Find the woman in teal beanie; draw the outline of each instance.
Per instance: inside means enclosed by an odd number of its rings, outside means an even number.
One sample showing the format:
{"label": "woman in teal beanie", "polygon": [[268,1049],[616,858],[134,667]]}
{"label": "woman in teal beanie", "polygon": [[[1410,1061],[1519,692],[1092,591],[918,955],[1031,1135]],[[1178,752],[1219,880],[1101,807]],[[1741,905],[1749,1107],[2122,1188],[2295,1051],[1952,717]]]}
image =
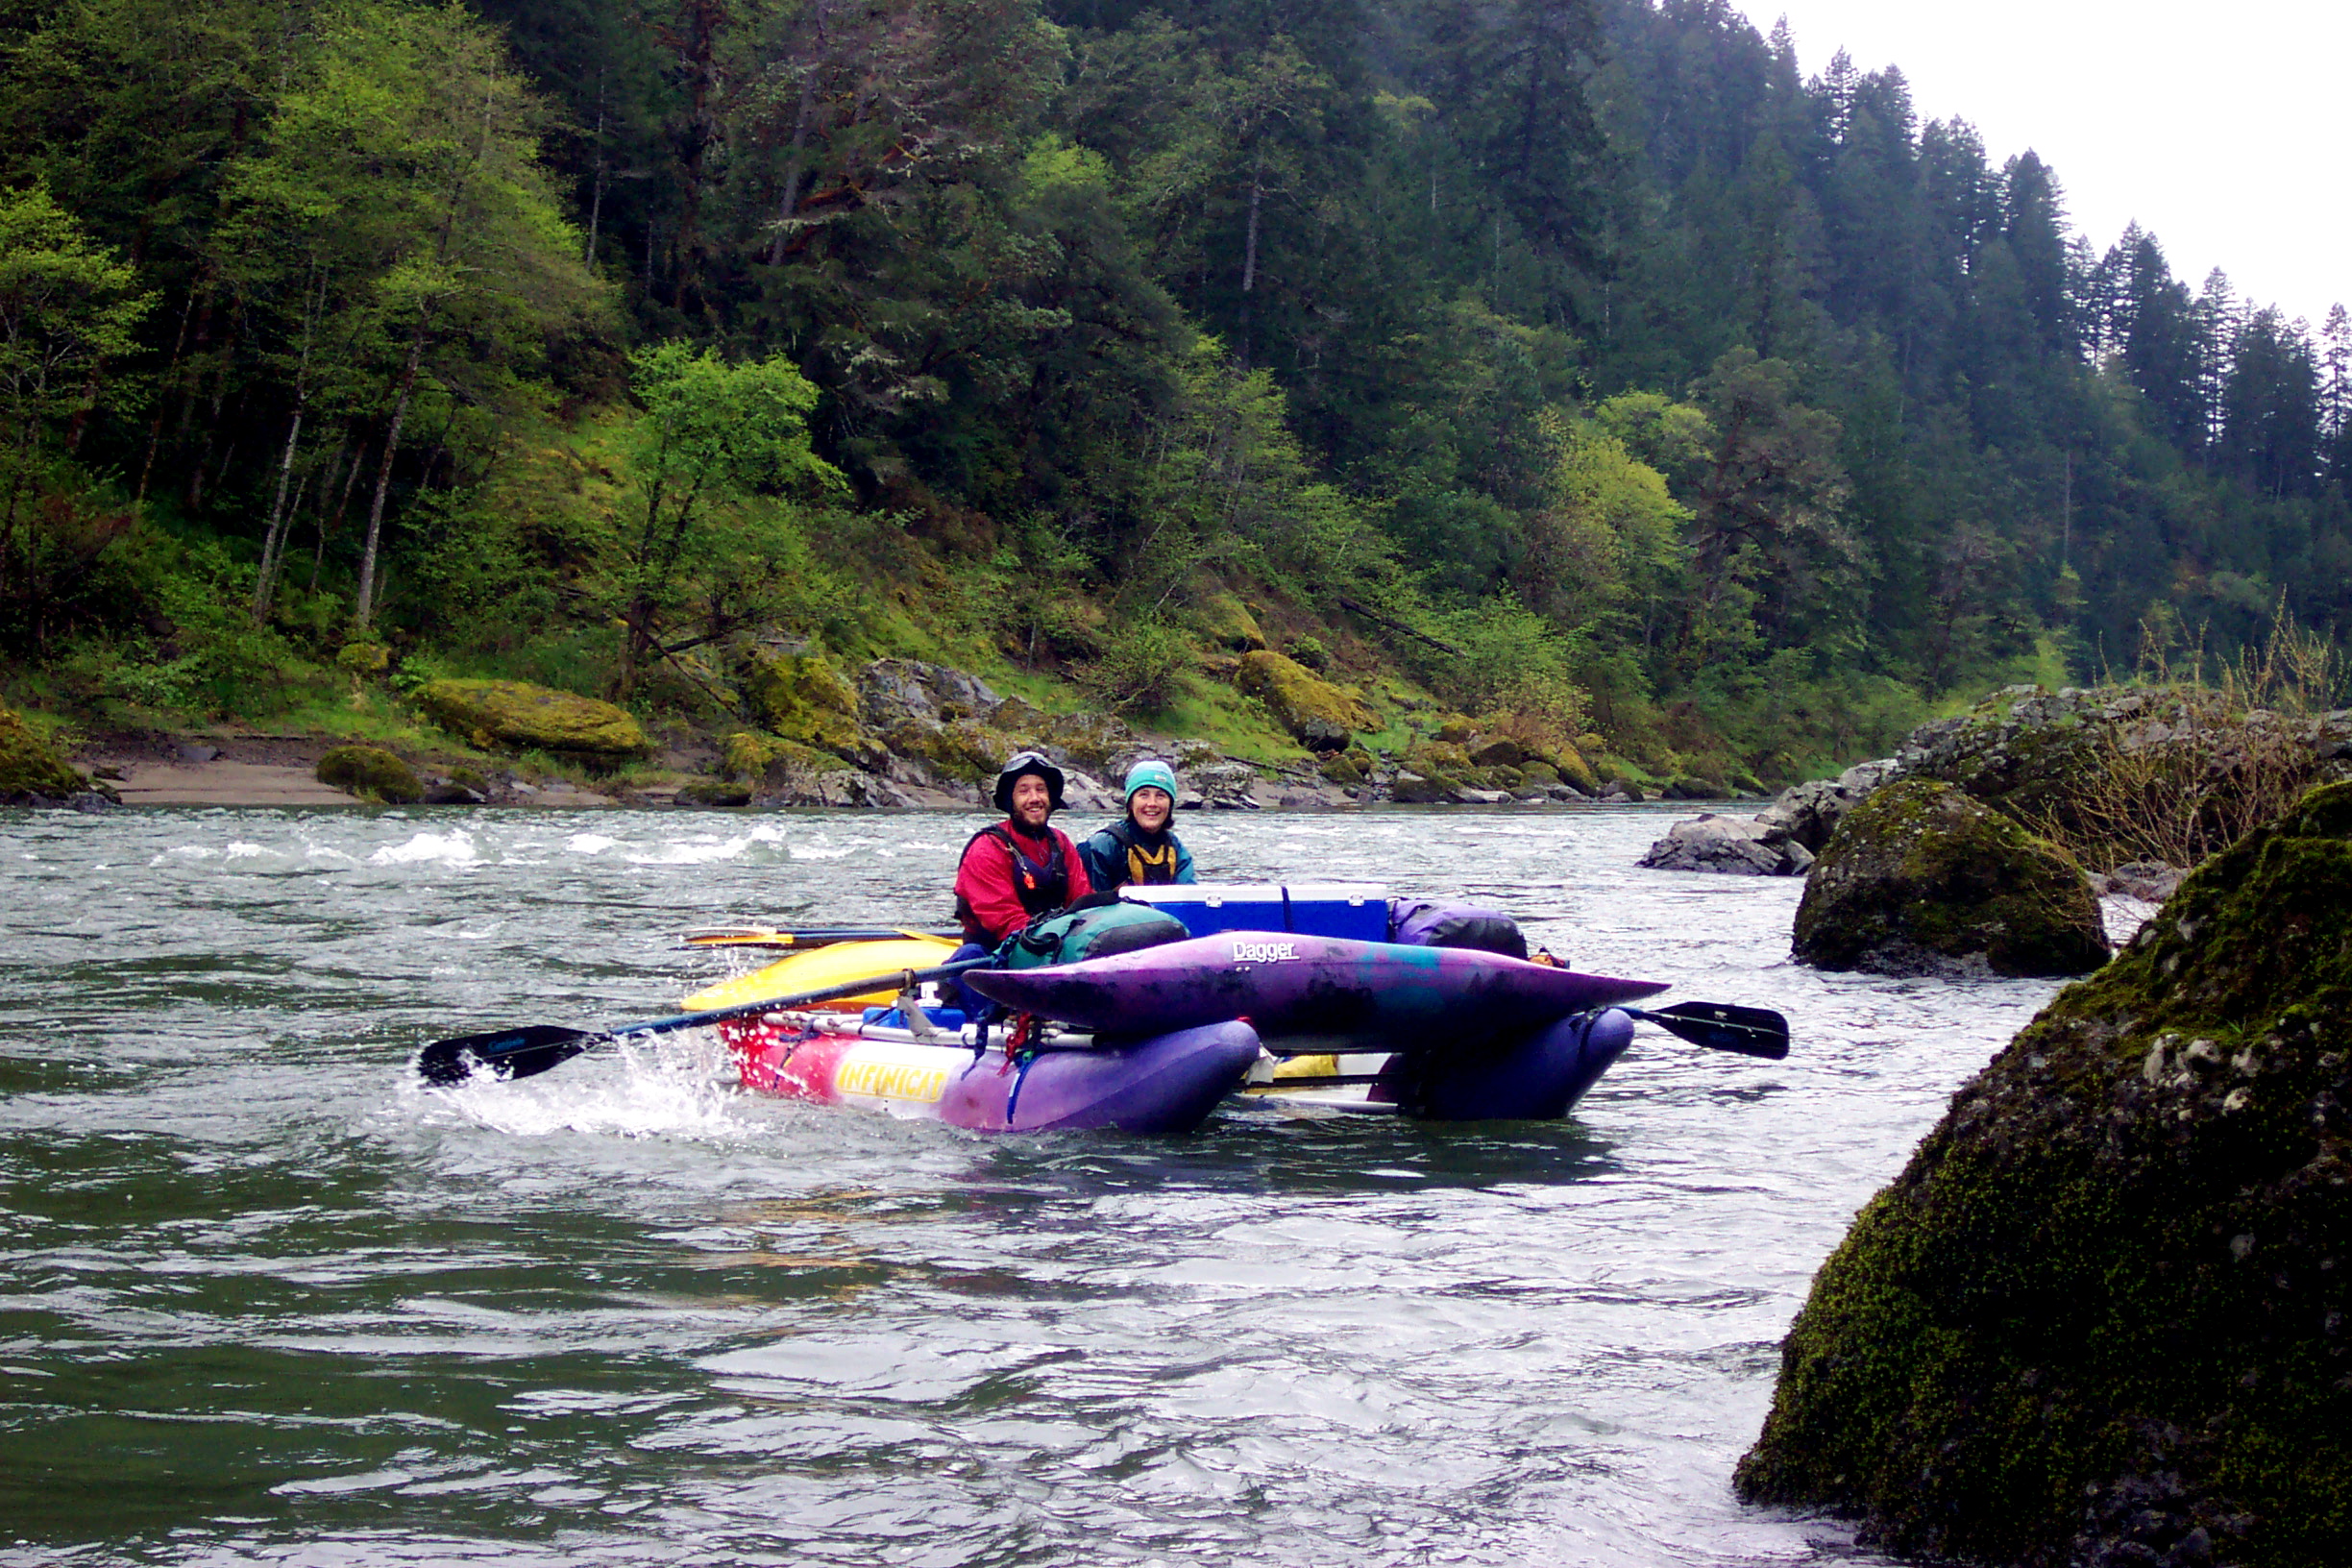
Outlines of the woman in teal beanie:
{"label": "woman in teal beanie", "polygon": [[1172,769],[1164,761],[1145,759],[1135,764],[1127,773],[1124,786],[1126,816],[1092,835],[1079,849],[1090,882],[1098,893],[1132,884],[1195,883],[1192,856],[1169,827],[1176,799],[1176,781]]}

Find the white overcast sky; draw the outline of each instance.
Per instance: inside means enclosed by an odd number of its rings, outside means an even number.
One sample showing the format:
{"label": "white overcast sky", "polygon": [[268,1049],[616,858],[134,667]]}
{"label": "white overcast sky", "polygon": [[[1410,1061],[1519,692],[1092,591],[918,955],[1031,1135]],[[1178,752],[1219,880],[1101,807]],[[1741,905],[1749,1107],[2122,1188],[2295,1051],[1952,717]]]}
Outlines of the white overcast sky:
{"label": "white overcast sky", "polygon": [[1994,163],[2031,147],[2059,172],[2073,226],[2102,253],[2133,218],[2160,239],[2174,273],[2194,289],[2217,264],[2228,274],[2242,300],[2277,305],[2317,326],[2334,301],[2352,303],[2352,181],[2346,181],[2345,89],[2352,67],[2352,0],[1734,0],[1762,34],[1786,15],[1805,75],[1817,74],[1842,46],[1865,71],[1899,65],[1923,121],[1959,115],[1978,127]]}

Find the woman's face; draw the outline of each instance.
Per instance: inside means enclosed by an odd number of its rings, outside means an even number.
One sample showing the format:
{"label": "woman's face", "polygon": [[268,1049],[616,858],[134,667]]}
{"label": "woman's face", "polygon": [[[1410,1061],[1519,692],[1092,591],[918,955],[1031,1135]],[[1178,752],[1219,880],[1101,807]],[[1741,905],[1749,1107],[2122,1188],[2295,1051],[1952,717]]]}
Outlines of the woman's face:
{"label": "woman's face", "polygon": [[1173,803],[1169,795],[1159,787],[1146,786],[1137,790],[1129,798],[1129,811],[1136,823],[1146,831],[1156,833],[1164,828],[1171,814]]}

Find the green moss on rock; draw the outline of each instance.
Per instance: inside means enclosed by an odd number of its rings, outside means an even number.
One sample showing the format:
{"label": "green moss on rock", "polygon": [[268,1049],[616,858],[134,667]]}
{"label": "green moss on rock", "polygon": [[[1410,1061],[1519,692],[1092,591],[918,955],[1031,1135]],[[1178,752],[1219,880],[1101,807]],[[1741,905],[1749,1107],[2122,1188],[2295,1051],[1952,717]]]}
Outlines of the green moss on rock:
{"label": "green moss on rock", "polygon": [[727,736],[722,746],[721,777],[732,781],[758,782],[779,766],[820,772],[851,771],[852,765],[837,756],[794,740],[755,731],[743,731]]}
{"label": "green moss on rock", "polygon": [[1259,622],[1243,602],[1232,594],[1220,594],[1201,601],[1195,613],[1195,623],[1203,636],[1212,647],[1240,653],[1265,649],[1268,645]]}
{"label": "green moss on rock", "polygon": [[1600,778],[1593,768],[1578,750],[1564,747],[1551,760],[1559,772],[1561,780],[1590,796],[1598,796],[1605,792]]}
{"label": "green moss on rock", "polygon": [[821,655],[781,653],[757,646],[744,656],[740,684],[752,710],[772,734],[828,752],[859,767],[879,768],[887,764],[886,748],[861,723],[858,692]]}
{"label": "green moss on rock", "polygon": [[1243,655],[1235,681],[1238,691],[1261,699],[1274,717],[1300,744],[1317,751],[1337,751],[1347,747],[1352,732],[1374,728],[1374,718],[1356,696],[1321,678],[1283,654],[1262,649]]}
{"label": "green moss on rock", "polygon": [[605,762],[648,754],[652,748],[635,718],[613,704],[519,681],[487,679],[441,679],[425,683],[414,696],[427,714],[447,728],[486,750],[495,747],[546,751]]}
{"label": "green moss on rock", "polygon": [[334,748],[322,755],[313,772],[320,783],[350,792],[363,799],[388,804],[411,804],[423,799],[427,791],[421,778],[404,759],[381,747],[355,746]]}
{"label": "green moss on rock", "polygon": [[1866,1542],[1904,1555],[2007,1563],[2228,1563],[2279,1568],[2352,1558],[2352,783],[2325,787],[2198,869],[2113,964],[2061,994],[1959,1094],[1898,1180],[1871,1202],[1821,1272],[1783,1346],[1780,1379],[1762,1434],[1736,1473],[1744,1497],[1860,1516]]}
{"label": "green moss on rock", "polygon": [[1980,965],[2001,975],[2082,974],[2104,962],[2107,952],[2100,917],[2079,866],[2064,851],[1948,784],[1908,778],[1881,788],[1843,818],[1811,871],[1795,921],[1794,949],[1800,961],[1825,968],[1911,973]]}
{"label": "green moss on rock", "polygon": [[0,706],[0,803],[18,804],[62,799],[93,790],[93,784],[70,765],[15,712]]}

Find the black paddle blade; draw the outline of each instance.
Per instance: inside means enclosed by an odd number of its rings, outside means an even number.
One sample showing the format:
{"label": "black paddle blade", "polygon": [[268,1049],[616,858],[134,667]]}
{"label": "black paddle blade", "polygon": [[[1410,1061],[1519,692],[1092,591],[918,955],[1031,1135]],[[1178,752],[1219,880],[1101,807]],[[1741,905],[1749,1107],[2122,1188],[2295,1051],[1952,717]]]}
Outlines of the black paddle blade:
{"label": "black paddle blade", "polygon": [[1772,1060],[1785,1059],[1789,1049],[1789,1029],[1785,1017],[1774,1011],[1727,1004],[1693,1002],[1654,1010],[1625,1009],[1634,1017],[1651,1021],[1684,1040],[1703,1047]]}
{"label": "black paddle blade", "polygon": [[486,1072],[502,1081],[529,1077],[548,1070],[607,1038],[602,1034],[550,1025],[536,1025],[453,1038],[430,1042],[420,1051],[415,1066],[428,1085],[446,1087],[462,1083],[478,1072]]}

